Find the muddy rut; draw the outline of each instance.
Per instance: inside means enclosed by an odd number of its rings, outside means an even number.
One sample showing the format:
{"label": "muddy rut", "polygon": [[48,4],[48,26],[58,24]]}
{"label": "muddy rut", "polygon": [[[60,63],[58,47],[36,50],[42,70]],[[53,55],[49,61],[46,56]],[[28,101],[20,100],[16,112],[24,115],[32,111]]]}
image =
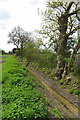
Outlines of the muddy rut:
{"label": "muddy rut", "polygon": [[[60,87],[57,87],[56,83],[50,84],[51,83],[47,80],[40,74],[36,71],[34,71],[29,67],[27,68],[32,75],[38,79],[36,80],[39,80],[45,87],[49,92],[51,95],[52,95],[61,103],[68,109],[69,109],[69,111],[75,115],[72,115],[76,118],[80,118],[80,114],[79,116],[80,112],[79,105],[79,99],[74,97],[73,95],[72,98],[69,94],[69,97],[67,92],[64,96],[64,92],[63,91],[60,91],[62,90],[58,88]],[[63,92],[63,94],[61,93]]]}

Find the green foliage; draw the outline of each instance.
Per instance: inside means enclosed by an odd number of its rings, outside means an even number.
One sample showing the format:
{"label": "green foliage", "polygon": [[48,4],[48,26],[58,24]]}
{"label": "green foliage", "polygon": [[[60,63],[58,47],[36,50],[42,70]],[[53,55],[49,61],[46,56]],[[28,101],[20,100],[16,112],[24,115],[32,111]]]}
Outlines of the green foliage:
{"label": "green foliage", "polygon": [[39,55],[31,62],[35,62],[33,63],[38,65],[37,66],[41,68],[46,69],[46,72],[48,68],[51,68],[56,67],[57,60],[56,59],[56,54],[55,54],[48,50],[42,50],[44,51],[39,51],[37,55]]}
{"label": "green foliage", "polygon": [[30,42],[26,45],[26,48],[24,50],[24,56],[27,60],[28,61],[33,63],[33,61],[36,65],[36,62],[38,66],[41,67],[51,68],[55,67],[57,62],[56,58],[56,54],[52,52],[51,51],[46,49],[42,50],[39,50],[35,44]]}
{"label": "green foliage", "polygon": [[34,43],[30,42],[29,41],[24,49],[24,56],[27,60],[28,61],[32,61],[36,59],[38,59],[38,55],[39,51],[35,45]]}
{"label": "green foliage", "polygon": [[[46,49],[45,49],[40,53],[40,57],[39,62],[42,67],[52,68],[56,66],[56,61],[57,63],[56,58],[56,54]],[[42,65],[42,63],[43,63],[43,64]]]}
{"label": "green foliage", "polygon": [[64,82],[64,80],[62,79],[58,81],[60,82],[59,83],[62,85]]}
{"label": "green foliage", "polygon": [[7,58],[7,62],[3,63],[3,74],[2,87],[3,85],[2,94],[2,102],[3,106],[2,117],[3,120],[13,119],[18,120],[18,119],[20,120],[24,119],[31,120],[42,120],[46,117],[48,112],[47,113],[47,108],[45,106],[45,99],[43,98],[41,93],[37,91],[34,87],[35,87],[35,85],[33,81],[34,81],[34,78],[30,76],[27,70],[23,66],[19,64],[17,60],[12,56],[8,56]]}
{"label": "green foliage", "polygon": [[68,91],[71,95],[74,91],[73,89],[69,89]]}
{"label": "green foliage", "polygon": [[58,118],[60,119],[58,120],[60,120],[61,117],[59,112],[58,109],[54,108],[51,110],[52,114],[53,114]]}
{"label": "green foliage", "polygon": [[71,94],[74,93],[75,95],[79,95],[80,94],[80,90],[76,89],[75,90],[73,89],[69,89],[69,93]]}
{"label": "green foliage", "polygon": [[[36,69],[36,70],[40,70],[46,75],[51,78],[53,78],[54,74],[54,68],[58,65],[56,64],[57,62],[57,58],[56,60],[57,55],[54,53],[48,50],[41,50],[43,51],[39,51],[37,55],[36,53],[34,60],[33,58],[32,61],[31,60],[30,65]],[[32,54],[31,53],[31,55],[32,55]]]}
{"label": "green foliage", "polygon": [[79,95],[80,94],[80,90],[76,89],[75,91],[74,89],[74,93],[75,95]]}

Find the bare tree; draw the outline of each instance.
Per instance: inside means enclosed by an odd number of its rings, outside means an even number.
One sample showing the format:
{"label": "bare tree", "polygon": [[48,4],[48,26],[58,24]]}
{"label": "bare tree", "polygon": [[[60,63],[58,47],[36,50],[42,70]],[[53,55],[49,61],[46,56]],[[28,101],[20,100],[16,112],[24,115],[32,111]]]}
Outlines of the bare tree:
{"label": "bare tree", "polygon": [[18,27],[14,27],[11,33],[8,34],[10,35],[8,35],[10,39],[9,39],[8,43],[13,43],[17,48],[18,51],[19,49],[19,54],[20,54],[22,58],[23,54],[23,49],[26,45],[26,43],[27,43],[31,40],[30,33],[27,32],[22,29],[21,27],[17,26]]}

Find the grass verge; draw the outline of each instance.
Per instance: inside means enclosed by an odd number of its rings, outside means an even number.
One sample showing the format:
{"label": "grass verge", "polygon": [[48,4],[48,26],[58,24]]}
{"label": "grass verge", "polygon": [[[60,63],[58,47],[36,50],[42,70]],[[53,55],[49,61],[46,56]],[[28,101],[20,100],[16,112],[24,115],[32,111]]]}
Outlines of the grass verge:
{"label": "grass verge", "polygon": [[3,103],[2,118],[4,120],[12,119],[19,120],[25,119],[30,120],[44,120],[47,116],[48,115],[47,108],[45,106],[45,100],[42,96],[40,92],[39,92],[35,89],[35,85],[33,81],[35,79],[32,76],[31,77],[25,67],[20,64],[19,63],[16,58],[15,58],[12,56],[7,56],[6,60],[7,61],[3,63],[2,72],[3,70],[2,87],[2,105]]}

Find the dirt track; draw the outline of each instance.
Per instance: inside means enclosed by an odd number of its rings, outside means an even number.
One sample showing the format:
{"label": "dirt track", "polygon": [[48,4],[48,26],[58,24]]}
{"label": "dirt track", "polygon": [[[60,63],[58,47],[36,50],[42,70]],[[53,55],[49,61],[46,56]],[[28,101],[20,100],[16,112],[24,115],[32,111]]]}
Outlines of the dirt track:
{"label": "dirt track", "polygon": [[[39,81],[40,80],[40,82],[44,85],[47,89],[48,90],[47,94],[45,93],[43,94],[46,94],[47,96],[48,93],[49,92],[50,95],[53,96],[52,101],[56,101],[56,103],[59,103],[60,101],[60,105],[58,105],[58,107],[61,111],[62,108],[62,112],[64,117],[73,118],[79,118],[80,116],[79,115],[80,111],[79,106],[79,101],[78,97],[74,96],[75,95],[70,95],[67,91],[63,90],[61,90],[63,89],[59,87],[55,82],[51,83],[51,79],[49,82],[49,79],[46,78],[46,80],[38,71],[34,71],[30,68],[27,69],[31,72],[29,73],[33,74]],[[60,94],[56,94],[55,91],[58,93]],[[49,97],[49,96],[46,97],[50,98]],[[35,75],[36,73],[36,77]],[[43,79],[41,80],[40,79]]]}

